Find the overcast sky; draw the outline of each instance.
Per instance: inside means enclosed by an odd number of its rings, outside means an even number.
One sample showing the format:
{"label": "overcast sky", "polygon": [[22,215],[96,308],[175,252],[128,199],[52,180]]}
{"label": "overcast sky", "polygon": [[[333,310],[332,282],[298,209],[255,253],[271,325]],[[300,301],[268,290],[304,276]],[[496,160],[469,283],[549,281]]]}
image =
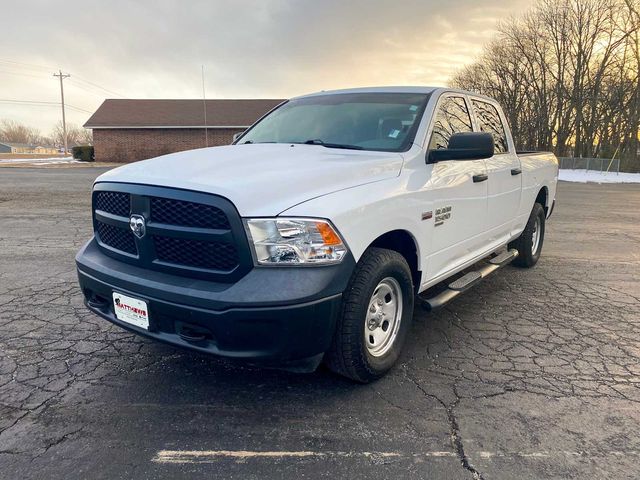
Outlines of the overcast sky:
{"label": "overcast sky", "polygon": [[90,0],[40,1],[22,0],[6,2],[3,8],[2,40],[0,46],[0,119],[9,118],[34,126],[46,134],[60,118],[60,105],[10,104],[3,101],[60,102],[59,82],[51,75],[59,68],[72,76],[65,81],[65,100],[69,105],[67,121],[81,126],[105,98],[202,98],[201,65],[205,68],[207,98],[285,98],[314,91],[355,86],[390,85],[445,85],[452,73],[475,57],[494,33],[497,21],[528,9],[531,0],[450,0],[446,2],[434,0],[233,0],[174,1]]}

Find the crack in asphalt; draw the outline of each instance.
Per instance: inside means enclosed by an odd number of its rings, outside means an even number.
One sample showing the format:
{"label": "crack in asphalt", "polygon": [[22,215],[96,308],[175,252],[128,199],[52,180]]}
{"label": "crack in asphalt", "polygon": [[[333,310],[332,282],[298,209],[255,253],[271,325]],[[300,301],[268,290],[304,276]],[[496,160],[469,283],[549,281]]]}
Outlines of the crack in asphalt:
{"label": "crack in asphalt", "polygon": [[61,444],[70,438],[74,436],[83,430],[84,426],[77,429],[67,433],[46,443],[41,453],[40,453],[33,457],[31,461],[32,463],[40,457],[47,453],[50,449]]}
{"label": "crack in asphalt", "polygon": [[462,438],[460,434],[458,422],[455,415],[454,410],[457,405],[457,403],[450,405],[447,409],[447,416],[451,430],[452,441],[454,445],[456,453],[457,453],[463,467],[471,473],[473,478],[477,480],[483,480],[483,476],[471,463],[469,458],[465,452]]}
{"label": "crack in asphalt", "polygon": [[410,381],[422,394],[437,401],[445,409],[449,426],[451,443],[453,448],[456,453],[463,468],[470,472],[474,480],[484,480],[483,476],[471,462],[469,458],[465,452],[464,445],[460,431],[459,425],[455,413],[455,409],[460,400],[454,384],[453,388],[453,392],[456,397],[452,403],[448,404],[435,395],[426,391],[413,377],[408,374],[405,367],[404,372],[404,377]]}

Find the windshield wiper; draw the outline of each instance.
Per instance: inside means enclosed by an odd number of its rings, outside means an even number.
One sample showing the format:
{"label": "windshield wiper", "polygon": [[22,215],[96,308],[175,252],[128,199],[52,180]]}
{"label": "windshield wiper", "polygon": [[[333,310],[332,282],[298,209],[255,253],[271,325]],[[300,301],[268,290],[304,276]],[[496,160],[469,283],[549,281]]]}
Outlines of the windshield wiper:
{"label": "windshield wiper", "polygon": [[344,149],[363,150],[363,147],[355,145],[342,144],[334,143],[327,143],[320,139],[311,139],[301,143],[311,145],[319,145],[323,146],[327,148],[339,148]]}

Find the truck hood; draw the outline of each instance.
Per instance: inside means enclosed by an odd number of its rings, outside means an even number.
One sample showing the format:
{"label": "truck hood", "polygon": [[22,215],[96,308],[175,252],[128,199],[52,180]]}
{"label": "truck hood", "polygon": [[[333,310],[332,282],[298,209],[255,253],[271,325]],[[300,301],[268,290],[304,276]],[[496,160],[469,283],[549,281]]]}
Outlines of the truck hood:
{"label": "truck hood", "polygon": [[241,216],[274,216],[299,203],[337,191],[398,176],[402,167],[403,157],[397,153],[334,149],[316,145],[256,144],[206,148],[176,153],[130,164],[109,171],[99,177],[95,182],[119,182],[171,187],[215,194],[225,197],[234,203]]}

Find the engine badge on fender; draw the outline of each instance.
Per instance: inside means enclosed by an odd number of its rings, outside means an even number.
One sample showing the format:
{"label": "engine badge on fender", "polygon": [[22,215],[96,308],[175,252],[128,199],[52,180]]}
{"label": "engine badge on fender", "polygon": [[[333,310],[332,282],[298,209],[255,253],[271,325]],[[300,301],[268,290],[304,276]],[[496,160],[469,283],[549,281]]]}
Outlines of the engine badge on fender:
{"label": "engine badge on fender", "polygon": [[434,226],[438,226],[442,225],[445,221],[451,218],[451,214],[452,208],[451,206],[447,206],[440,208],[436,209],[435,214],[435,222]]}

